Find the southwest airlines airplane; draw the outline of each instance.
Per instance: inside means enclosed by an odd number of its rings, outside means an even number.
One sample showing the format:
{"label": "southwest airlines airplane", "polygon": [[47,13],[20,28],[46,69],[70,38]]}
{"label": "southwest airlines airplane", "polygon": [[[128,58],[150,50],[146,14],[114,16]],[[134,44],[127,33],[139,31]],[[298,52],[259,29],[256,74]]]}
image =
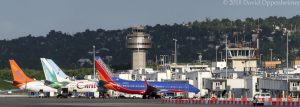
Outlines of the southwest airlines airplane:
{"label": "southwest airlines airplane", "polygon": [[46,92],[57,92],[57,90],[53,88],[49,87],[44,84],[44,82],[35,80],[26,76],[24,73],[14,60],[9,60],[10,65],[13,76],[13,85],[21,89],[25,89],[36,92],[41,92],[39,91]]}
{"label": "southwest airlines airplane", "polygon": [[192,92],[196,94],[201,91],[199,89],[187,83],[179,82],[157,82],[137,81],[133,81],[121,79],[116,77],[112,77],[109,70],[108,69],[105,64],[100,57],[96,57],[96,65],[99,79],[104,82],[104,87],[108,88],[109,89],[125,93],[132,94],[139,94],[143,95],[143,98],[147,98],[145,97],[148,96],[155,97],[152,95],[156,95],[153,93],[156,93],[160,91],[171,92]]}
{"label": "southwest airlines airplane", "polygon": [[50,86],[57,88],[68,88],[69,93],[70,92],[74,91],[79,92],[95,92],[98,90],[97,83],[93,81],[83,80],[71,80],[69,76],[64,73],[51,59],[41,58],[41,60],[44,72],[46,79],[47,82],[50,82]]}

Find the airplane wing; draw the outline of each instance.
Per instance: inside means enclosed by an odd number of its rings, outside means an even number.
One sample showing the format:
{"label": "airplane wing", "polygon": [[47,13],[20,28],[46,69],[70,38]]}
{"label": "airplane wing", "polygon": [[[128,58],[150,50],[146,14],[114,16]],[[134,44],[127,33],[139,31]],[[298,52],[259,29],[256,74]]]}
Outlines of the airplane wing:
{"label": "airplane wing", "polygon": [[13,81],[6,80],[2,80],[9,83],[13,83]]}
{"label": "airplane wing", "polygon": [[147,86],[146,93],[161,92],[170,92],[174,93],[175,91],[175,93],[180,92],[187,92],[183,90],[177,90],[179,89],[175,90],[177,89],[165,89],[161,88],[159,89],[154,86],[151,86],[147,80],[145,80],[146,88]]}

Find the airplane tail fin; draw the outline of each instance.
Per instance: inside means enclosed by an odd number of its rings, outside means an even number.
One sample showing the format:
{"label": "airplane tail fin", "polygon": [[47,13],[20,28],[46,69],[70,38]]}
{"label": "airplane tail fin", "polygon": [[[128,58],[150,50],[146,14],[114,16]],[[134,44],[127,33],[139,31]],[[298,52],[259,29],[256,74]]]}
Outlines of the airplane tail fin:
{"label": "airplane tail fin", "polygon": [[147,79],[145,79],[145,84],[147,88],[149,85],[149,81],[148,83]]}
{"label": "airplane tail fin", "polygon": [[69,77],[69,76],[64,73],[54,62],[54,61],[50,59],[46,59],[50,66],[51,66],[53,71],[52,71],[56,77],[57,81],[60,82],[70,82]]}
{"label": "airplane tail fin", "polygon": [[46,80],[50,82],[57,82],[57,79],[55,73],[54,74],[53,69],[47,61],[46,58],[41,58],[41,61],[44,73]]}
{"label": "airplane tail fin", "polygon": [[18,87],[22,86],[22,85],[27,83],[33,81],[33,79],[26,76],[24,73],[14,60],[9,60],[11,69],[13,76],[13,84]]}
{"label": "airplane tail fin", "polygon": [[100,58],[102,57],[97,56],[95,62],[97,68],[98,74],[98,78],[103,81],[106,82],[115,82],[111,79],[111,75],[112,76],[110,71],[109,70],[106,66],[102,59]]}
{"label": "airplane tail fin", "polygon": [[63,78],[69,78],[69,76],[64,73],[60,68],[61,67],[58,67],[56,63],[51,59],[47,59],[47,60],[49,63],[53,68],[53,70],[57,72],[59,76],[61,76]]}

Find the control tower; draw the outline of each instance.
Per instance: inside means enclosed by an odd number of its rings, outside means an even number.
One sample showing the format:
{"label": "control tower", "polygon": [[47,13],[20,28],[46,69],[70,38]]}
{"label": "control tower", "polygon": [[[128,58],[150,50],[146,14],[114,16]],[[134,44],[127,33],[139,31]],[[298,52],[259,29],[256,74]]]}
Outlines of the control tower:
{"label": "control tower", "polygon": [[146,66],[146,53],[147,49],[151,48],[151,39],[149,34],[145,34],[144,31],[144,27],[142,26],[135,26],[133,27],[132,28],[132,34],[128,34],[126,38],[127,42],[127,48],[128,48],[132,50],[132,69],[134,70],[140,68],[145,68]]}
{"label": "control tower", "polygon": [[240,44],[238,44],[238,47],[232,47],[227,49],[229,57],[228,59],[231,60],[232,66],[236,71],[251,71],[255,70],[256,67],[257,69],[257,58],[255,54],[256,54],[257,50],[257,48],[245,47],[244,47]]}

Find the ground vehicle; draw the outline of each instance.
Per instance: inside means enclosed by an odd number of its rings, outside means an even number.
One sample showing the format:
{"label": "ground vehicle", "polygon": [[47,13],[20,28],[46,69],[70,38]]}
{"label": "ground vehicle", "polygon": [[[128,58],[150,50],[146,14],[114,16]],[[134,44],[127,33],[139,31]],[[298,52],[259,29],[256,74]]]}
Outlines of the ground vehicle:
{"label": "ground vehicle", "polygon": [[270,93],[258,93],[254,95],[254,97],[259,98],[271,98]]}
{"label": "ground vehicle", "polygon": [[129,94],[123,93],[125,94],[121,94],[119,97],[122,95],[123,96],[126,98],[133,98],[131,99],[142,98],[143,96],[144,95],[136,94]]}
{"label": "ground vehicle", "polygon": [[169,99],[181,99],[186,98],[182,95],[179,95],[175,93],[165,93],[164,96],[164,98]]}
{"label": "ground vehicle", "polygon": [[39,97],[39,93],[37,92],[28,92],[28,97],[30,98],[34,98]]}
{"label": "ground vehicle", "polygon": [[62,88],[60,89],[59,90],[59,95],[58,93],[57,98],[67,98],[71,95],[68,93],[68,88]]}
{"label": "ground vehicle", "polygon": [[165,93],[164,98],[170,99],[174,99],[175,97],[175,93]]}
{"label": "ground vehicle", "polygon": [[253,105],[256,106],[264,106],[264,102],[262,101],[263,97],[264,99],[271,98],[270,93],[258,93],[254,95],[253,100]]}

